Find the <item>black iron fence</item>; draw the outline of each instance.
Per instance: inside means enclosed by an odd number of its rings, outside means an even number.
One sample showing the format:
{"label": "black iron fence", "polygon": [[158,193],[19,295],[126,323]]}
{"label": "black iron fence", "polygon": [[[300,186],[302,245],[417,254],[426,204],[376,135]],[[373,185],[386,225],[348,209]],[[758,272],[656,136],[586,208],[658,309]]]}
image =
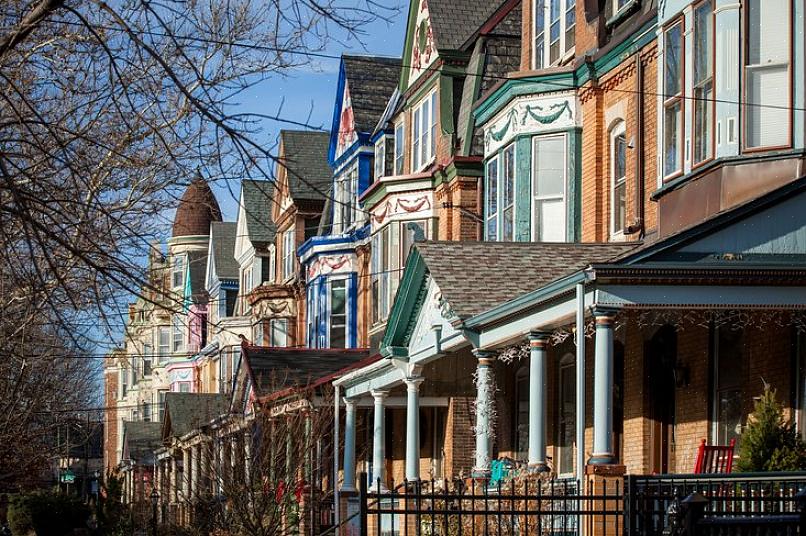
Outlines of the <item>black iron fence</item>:
{"label": "black iron fence", "polygon": [[588,482],[587,493],[581,493],[578,482],[573,480],[545,480],[537,476],[514,479],[491,486],[480,480],[428,481],[404,483],[391,492],[377,482],[367,490],[366,476],[362,474],[360,503],[363,507],[360,533],[364,535],[383,536],[477,536],[543,535],[566,536],[578,535],[583,527],[586,534],[596,534],[600,536],[619,536],[623,533],[623,515],[624,496],[621,478]]}
{"label": "black iron fence", "polygon": [[806,497],[806,472],[744,474],[627,476],[625,480],[625,531],[630,534],[653,536],[680,534],[703,535],[774,535],[805,534],[803,502]]}

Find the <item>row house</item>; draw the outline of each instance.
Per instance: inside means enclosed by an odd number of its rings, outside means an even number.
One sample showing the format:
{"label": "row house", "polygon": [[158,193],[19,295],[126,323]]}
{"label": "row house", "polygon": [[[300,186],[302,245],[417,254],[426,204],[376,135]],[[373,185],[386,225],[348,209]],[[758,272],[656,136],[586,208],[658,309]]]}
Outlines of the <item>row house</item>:
{"label": "row house", "polygon": [[376,141],[371,138],[374,129],[398,83],[400,68],[400,59],[344,55],[341,59],[332,124],[327,151],[327,163],[332,170],[332,179],[319,230],[307,239],[298,249],[306,290],[307,321],[305,328],[308,337],[301,342],[310,348],[355,348],[367,346],[366,317],[369,306],[368,280],[370,276],[368,238],[370,228],[366,211],[359,205],[359,199],[378,174],[375,163],[387,157],[375,155]]}
{"label": "row house", "polygon": [[[801,267],[806,219],[796,208],[803,200],[804,115],[804,8],[800,2],[693,2],[536,0],[505,4],[499,12],[518,16],[521,33],[519,68],[495,81],[470,107],[480,140],[484,243],[427,242],[414,244],[388,312],[379,351],[385,359],[336,380],[345,397],[348,417],[358,401],[373,400],[370,474],[374,486],[427,477],[490,476],[493,463],[506,458],[517,467],[572,478],[692,472],[700,441],[721,445],[739,442],[755,398],[764,390],[760,378],[777,390],[789,416],[802,428],[803,328],[804,279]],[[354,447],[356,427],[347,426],[343,464],[344,489],[353,490],[359,461]],[[437,448],[422,448],[431,428],[430,406],[448,406]],[[381,178],[363,197],[374,225],[388,213],[374,213],[374,193],[397,178]],[[412,137],[421,154],[405,158],[422,165],[422,131]],[[386,401],[405,395],[405,409],[396,412]],[[414,128],[421,124],[422,108],[415,108]],[[393,214],[399,202],[381,205]],[[407,180],[428,180],[419,174]]]}

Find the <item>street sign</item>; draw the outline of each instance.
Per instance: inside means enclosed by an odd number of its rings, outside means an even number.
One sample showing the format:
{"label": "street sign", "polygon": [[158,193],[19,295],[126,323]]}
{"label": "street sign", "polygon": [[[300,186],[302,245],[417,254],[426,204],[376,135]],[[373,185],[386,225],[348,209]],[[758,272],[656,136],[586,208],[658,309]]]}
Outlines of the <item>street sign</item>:
{"label": "street sign", "polygon": [[75,482],[75,475],[72,471],[68,469],[68,470],[62,472],[60,476],[60,480],[62,483],[71,484]]}

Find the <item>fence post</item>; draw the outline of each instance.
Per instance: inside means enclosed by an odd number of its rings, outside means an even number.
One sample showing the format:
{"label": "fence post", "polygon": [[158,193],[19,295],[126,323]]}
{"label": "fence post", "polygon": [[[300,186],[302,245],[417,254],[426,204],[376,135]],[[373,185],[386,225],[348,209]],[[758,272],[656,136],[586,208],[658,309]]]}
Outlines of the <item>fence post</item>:
{"label": "fence post", "polygon": [[703,517],[705,509],[709,502],[708,498],[697,492],[693,492],[681,501],[682,508],[685,513],[684,532],[687,536],[695,536],[697,533],[697,525],[699,520]]}
{"label": "fence post", "polygon": [[799,512],[799,516],[800,534],[806,534],[806,487],[803,487],[794,497],[796,503],[796,507]]}
{"label": "fence post", "polygon": [[364,536],[368,534],[368,514],[367,510],[368,506],[367,477],[366,471],[359,474],[359,500],[360,534]]}

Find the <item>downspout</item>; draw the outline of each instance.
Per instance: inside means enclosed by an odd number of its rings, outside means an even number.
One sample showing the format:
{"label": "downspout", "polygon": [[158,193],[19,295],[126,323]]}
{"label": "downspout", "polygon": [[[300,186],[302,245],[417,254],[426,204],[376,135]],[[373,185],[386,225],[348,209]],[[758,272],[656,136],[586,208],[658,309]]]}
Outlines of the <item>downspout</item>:
{"label": "downspout", "polygon": [[636,111],[636,167],[635,174],[636,178],[635,195],[636,219],[626,230],[627,234],[633,234],[638,233],[638,239],[643,239],[645,232],[644,219],[645,175],[644,171],[645,167],[644,110],[644,71],[639,51],[636,55],[636,92],[638,104]]}
{"label": "downspout", "polygon": [[576,284],[576,353],[576,438],[576,479],[581,487],[584,481],[585,469],[585,418],[586,410],[585,381],[586,377],[585,354],[585,284],[584,280]]}

